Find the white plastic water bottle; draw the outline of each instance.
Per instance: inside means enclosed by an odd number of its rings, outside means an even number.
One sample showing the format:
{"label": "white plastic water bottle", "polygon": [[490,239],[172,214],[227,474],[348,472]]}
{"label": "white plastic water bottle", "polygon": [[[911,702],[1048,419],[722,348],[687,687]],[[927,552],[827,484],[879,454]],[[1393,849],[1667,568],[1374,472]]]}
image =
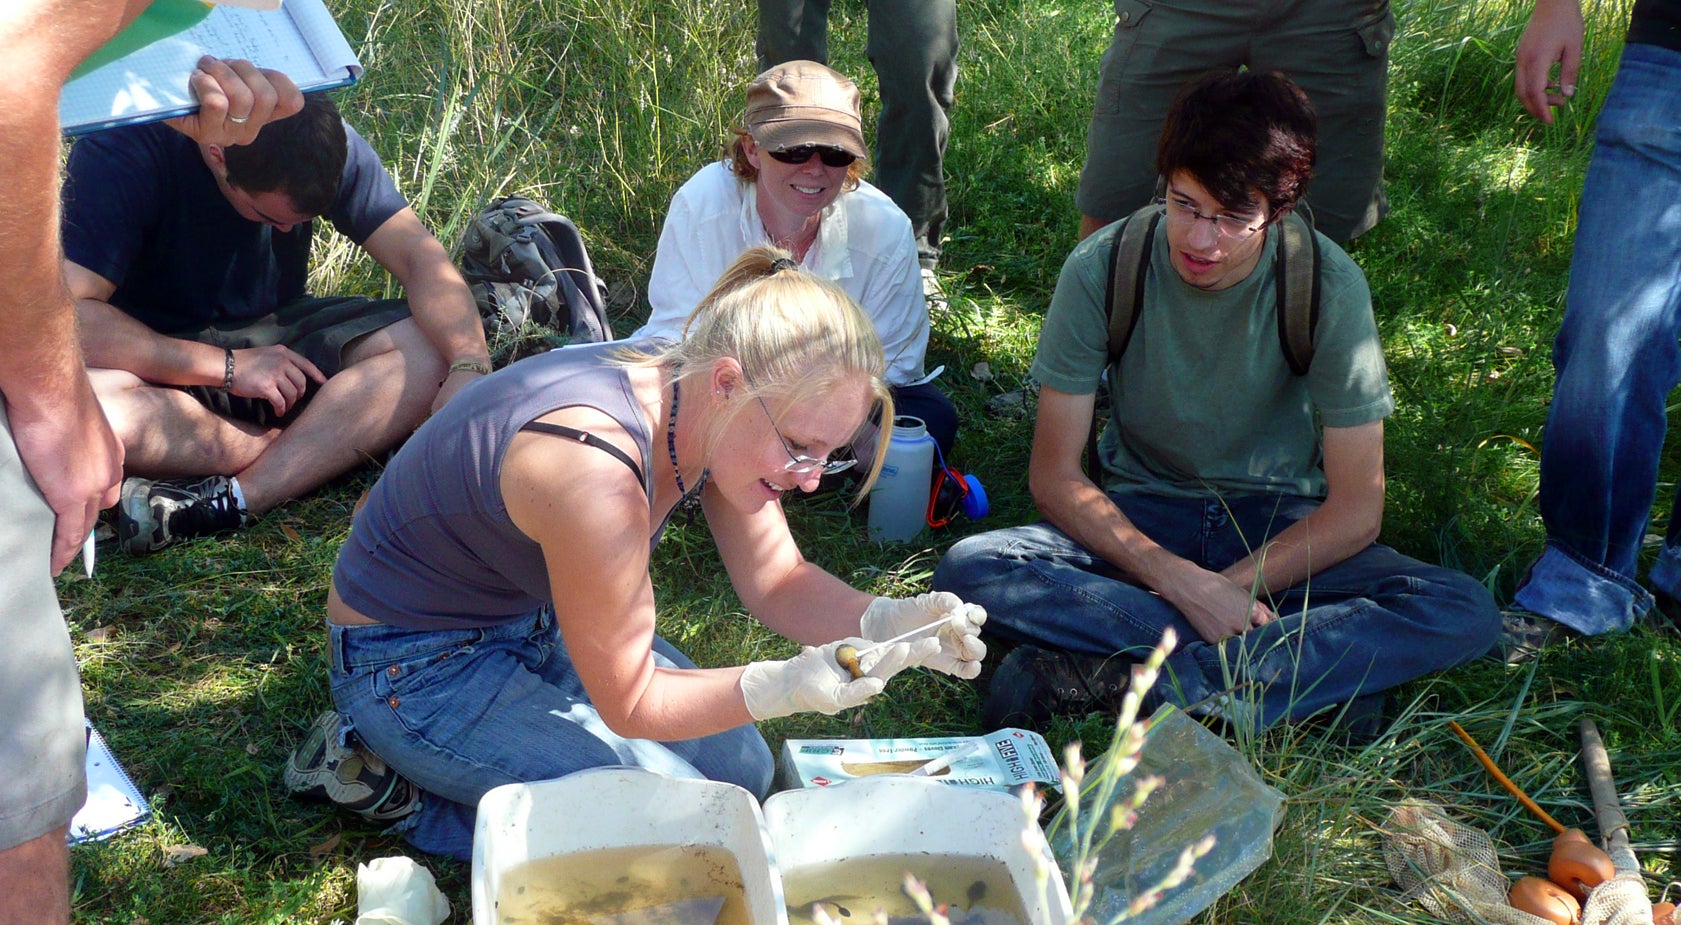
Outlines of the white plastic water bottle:
{"label": "white plastic water bottle", "polygon": [[870,538],[877,540],[903,542],[916,537],[925,525],[936,443],[921,419],[910,416],[899,416],[894,419],[890,440],[879,476],[871,492],[868,525]]}

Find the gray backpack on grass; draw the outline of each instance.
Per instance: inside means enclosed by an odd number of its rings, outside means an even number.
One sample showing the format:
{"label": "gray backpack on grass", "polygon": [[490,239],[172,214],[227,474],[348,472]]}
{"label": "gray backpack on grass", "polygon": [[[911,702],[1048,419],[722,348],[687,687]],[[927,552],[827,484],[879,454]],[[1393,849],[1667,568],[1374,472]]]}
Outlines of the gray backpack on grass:
{"label": "gray backpack on grass", "polygon": [[606,312],[607,286],[595,273],[579,230],[570,220],[531,200],[515,196],[493,200],[473,217],[462,240],[460,267],[478,306],[487,335],[518,335],[534,325],[554,331],[571,343],[601,342],[614,339]]}

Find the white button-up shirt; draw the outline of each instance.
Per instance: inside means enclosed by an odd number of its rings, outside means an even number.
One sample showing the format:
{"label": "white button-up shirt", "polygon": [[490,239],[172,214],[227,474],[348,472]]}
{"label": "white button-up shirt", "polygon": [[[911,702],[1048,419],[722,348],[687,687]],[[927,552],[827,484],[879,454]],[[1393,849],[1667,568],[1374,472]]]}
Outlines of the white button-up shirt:
{"label": "white button-up shirt", "polygon": [[[857,189],[842,193],[821,214],[817,238],[802,260],[803,269],[834,281],[858,303],[874,323],[888,359],[887,383],[900,386],[923,378],[930,321],[910,221],[885,194],[865,181]],[[756,186],[735,176],[723,162],[712,162],[687,181],[674,196],[664,223],[649,283],[650,319],[633,337],[661,336],[677,340],[690,314],[731,263],[751,246],[772,243],[756,208]]]}

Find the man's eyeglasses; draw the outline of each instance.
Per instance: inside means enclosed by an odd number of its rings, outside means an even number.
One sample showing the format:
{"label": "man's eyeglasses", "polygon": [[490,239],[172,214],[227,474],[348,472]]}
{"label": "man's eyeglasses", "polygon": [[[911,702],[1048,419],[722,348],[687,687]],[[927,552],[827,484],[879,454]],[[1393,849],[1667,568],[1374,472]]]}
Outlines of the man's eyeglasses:
{"label": "man's eyeglasses", "polygon": [[849,167],[857,158],[852,153],[835,147],[806,144],[795,147],[766,151],[772,158],[780,162],[793,165],[804,164],[816,153],[823,165],[833,168]]}
{"label": "man's eyeglasses", "polygon": [[850,458],[832,460],[826,459],[816,459],[793,451],[775,423],[774,418],[760,396],[755,393],[755,397],[790,459],[784,466],[784,471],[795,475],[804,476],[816,472],[826,475],[832,475],[849,469],[857,464],[856,458]]}
{"label": "man's eyeglasses", "polygon": [[1155,204],[1167,206],[1167,216],[1179,221],[1207,221],[1214,225],[1220,235],[1233,239],[1246,238],[1262,230],[1268,222],[1264,220],[1258,221],[1252,217],[1247,218],[1224,213],[1209,215],[1202,214],[1190,200],[1176,196],[1155,198]]}

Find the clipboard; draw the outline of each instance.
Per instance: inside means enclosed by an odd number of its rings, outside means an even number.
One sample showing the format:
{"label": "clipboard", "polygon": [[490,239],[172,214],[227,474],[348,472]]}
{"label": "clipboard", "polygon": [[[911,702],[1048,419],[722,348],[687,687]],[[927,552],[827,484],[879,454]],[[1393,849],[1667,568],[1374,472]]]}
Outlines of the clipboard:
{"label": "clipboard", "polygon": [[207,6],[199,0],[155,0],[152,8],[88,62],[94,66],[80,71],[63,86],[58,115],[66,137],[118,126],[163,120],[192,112],[199,106],[188,89],[188,80],[203,55],[241,59],[285,73],[305,93],[350,85],[360,78],[363,66],[321,0],[290,0],[277,9],[266,10],[234,5]]}

